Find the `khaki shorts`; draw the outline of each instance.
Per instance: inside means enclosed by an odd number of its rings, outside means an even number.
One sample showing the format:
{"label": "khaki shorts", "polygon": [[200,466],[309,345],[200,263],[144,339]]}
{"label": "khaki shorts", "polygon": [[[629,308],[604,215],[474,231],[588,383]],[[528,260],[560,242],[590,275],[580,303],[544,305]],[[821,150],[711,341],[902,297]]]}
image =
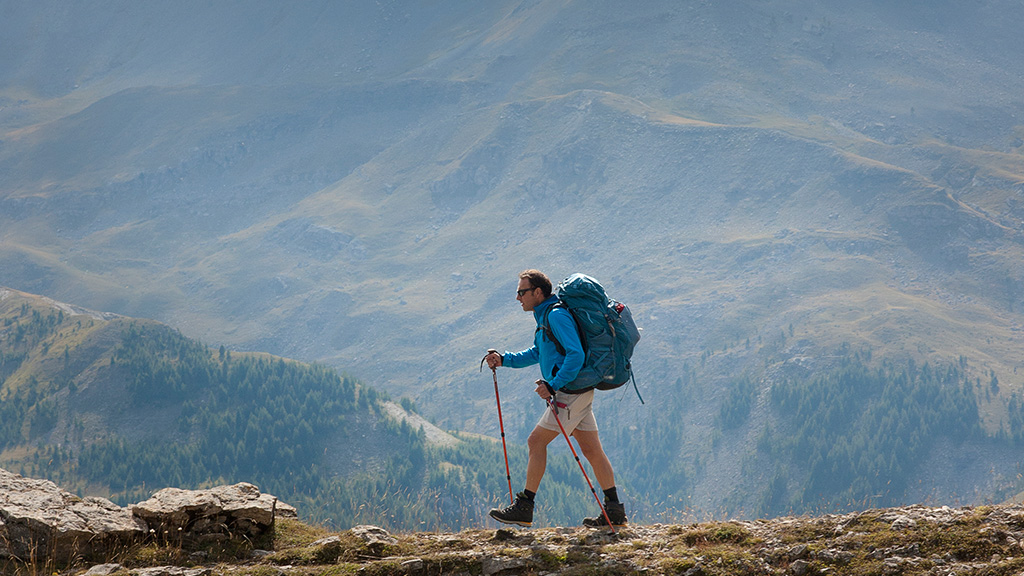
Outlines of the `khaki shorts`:
{"label": "khaki shorts", "polygon": [[[555,400],[558,404],[558,418],[565,430],[565,433],[570,435],[576,430],[597,432],[598,428],[596,420],[592,410],[594,395],[594,389],[581,394],[568,394],[560,391],[555,394]],[[538,427],[561,433],[560,429],[550,406],[545,406],[544,413],[537,423]]]}

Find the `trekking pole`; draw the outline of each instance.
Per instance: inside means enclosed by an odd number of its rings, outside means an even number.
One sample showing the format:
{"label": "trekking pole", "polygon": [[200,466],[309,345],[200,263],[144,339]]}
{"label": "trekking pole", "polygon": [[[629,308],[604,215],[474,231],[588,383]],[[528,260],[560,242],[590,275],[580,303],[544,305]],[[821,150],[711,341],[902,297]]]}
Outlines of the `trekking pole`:
{"label": "trekking pole", "polygon": [[[503,449],[506,468],[506,475],[508,483],[510,499],[510,503],[514,504],[514,500],[512,488],[509,463],[508,460],[504,429],[498,389],[498,383],[496,375],[496,368],[491,367],[494,385],[501,437]],[[487,354],[481,362],[481,370],[486,357],[492,353],[497,353],[496,349],[489,349]]]}
{"label": "trekking pole", "polygon": [[575,450],[571,441],[562,424],[558,415],[557,402],[555,401],[554,390],[546,381],[541,380],[537,382],[543,382],[547,388],[551,395],[547,401],[548,406],[551,408],[557,423],[570,448],[572,454],[580,468],[593,495],[599,506],[604,517],[605,518],[612,533],[617,533],[604,506],[597,494],[595,489],[584,468],[580,459]]}

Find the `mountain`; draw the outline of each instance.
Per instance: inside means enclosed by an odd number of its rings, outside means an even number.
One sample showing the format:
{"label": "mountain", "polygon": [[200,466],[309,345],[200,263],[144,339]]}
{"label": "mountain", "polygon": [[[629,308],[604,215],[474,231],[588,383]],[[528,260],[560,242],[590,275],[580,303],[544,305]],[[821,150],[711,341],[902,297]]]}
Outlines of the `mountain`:
{"label": "mountain", "polygon": [[[1003,0],[906,6],[770,0],[726,5],[712,2],[355,2],[177,4],[170,6],[45,2],[7,7],[0,31],[9,41],[0,65],[0,284],[101,310],[156,319],[205,342],[339,367],[394,394],[413,398],[423,415],[443,428],[498,435],[488,379],[476,366],[487,347],[526,348],[533,326],[512,299],[516,273],[530,266],[546,270],[556,281],[574,271],[589,272],[631,308],[645,330],[634,363],[648,406],[607,394],[598,401],[610,452],[625,485],[661,506],[774,514],[865,500],[882,506],[930,499],[939,503],[982,502],[1017,488],[1021,363],[1023,130],[1022,6]],[[813,442],[786,447],[772,440],[799,428],[796,412],[816,419],[829,407],[813,388],[855,382],[849,430],[807,431],[807,437],[841,442],[856,462],[880,461],[904,488],[879,495],[868,479],[834,487],[814,465]],[[523,440],[541,408],[531,397],[532,374],[501,371],[510,439]],[[899,463],[900,447],[856,438],[896,405],[887,434],[919,449],[913,462]],[[929,419],[959,412],[973,400],[978,420],[942,435]],[[889,390],[923,390],[916,417],[878,382],[902,382]],[[648,457],[673,463],[661,477],[649,472]],[[829,485],[831,493],[807,500],[808,488]],[[943,474],[952,461],[963,475]]]}
{"label": "mountain", "polygon": [[[103,496],[122,504],[139,501],[162,487],[200,488],[249,478],[276,489],[310,521],[341,528],[372,521],[393,528],[432,526],[451,530],[482,523],[487,510],[507,497],[502,453],[494,439],[443,431],[419,415],[408,397],[393,403],[386,394],[324,366],[306,364],[261,353],[237,353],[223,347],[213,350],[161,323],[95,311],[0,287],[0,466],[22,474],[47,477],[85,496]],[[562,498],[543,507],[546,523],[574,523],[587,512],[588,497],[574,462],[564,455],[552,457],[548,488]],[[525,450],[513,445],[508,457],[517,470],[525,469]]]}
{"label": "mountain", "polygon": [[[238,354],[224,349],[212,350],[160,323],[91,311],[5,288],[0,290],[0,367],[3,421],[0,458],[6,466],[67,481],[79,490],[123,500],[136,498],[150,487],[177,484],[197,486],[229,478],[248,476],[305,493],[306,502],[319,502],[318,486],[358,479],[370,486],[384,482],[396,466],[409,468],[415,454],[426,450],[422,436],[398,419],[387,418],[385,400],[373,389],[337,375],[333,370],[260,354]],[[422,461],[413,473],[424,473]]]}

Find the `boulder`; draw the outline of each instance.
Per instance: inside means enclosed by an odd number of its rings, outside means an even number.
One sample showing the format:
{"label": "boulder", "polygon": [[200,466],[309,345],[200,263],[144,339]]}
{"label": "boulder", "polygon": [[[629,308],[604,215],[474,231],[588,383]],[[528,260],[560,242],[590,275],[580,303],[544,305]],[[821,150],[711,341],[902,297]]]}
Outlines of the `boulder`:
{"label": "boulder", "polygon": [[382,528],[370,525],[358,525],[350,529],[351,534],[364,542],[371,553],[375,555],[383,555],[388,548],[397,544],[397,540]]}
{"label": "boulder", "polygon": [[31,479],[0,469],[0,558],[12,557],[21,560],[50,558],[59,563],[65,563],[76,557],[88,559],[101,558],[113,548],[131,542],[147,533],[147,525],[128,511],[103,498],[82,498],[60,489],[52,481]]}
{"label": "boulder", "polygon": [[222,540],[244,537],[249,538],[267,534],[274,523],[277,497],[261,493],[257,487],[248,483],[239,483],[231,486],[220,486],[205,490],[186,490],[175,488],[167,488],[159,491],[146,501],[131,506],[132,513],[146,522],[158,540],[164,538],[172,542],[187,543]]}
{"label": "boulder", "polygon": [[336,563],[342,552],[342,542],[338,536],[331,536],[319,540],[310,545],[310,556],[316,563],[323,564]]}

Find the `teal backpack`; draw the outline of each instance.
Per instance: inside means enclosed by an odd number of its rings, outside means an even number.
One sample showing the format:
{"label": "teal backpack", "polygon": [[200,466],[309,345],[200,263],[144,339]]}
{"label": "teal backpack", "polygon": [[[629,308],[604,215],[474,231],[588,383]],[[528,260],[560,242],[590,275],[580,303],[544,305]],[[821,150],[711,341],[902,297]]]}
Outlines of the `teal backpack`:
{"label": "teal backpack", "polygon": [[559,353],[564,355],[565,351],[550,329],[547,316],[553,308],[559,307],[567,309],[573,317],[585,355],[584,365],[575,379],[564,387],[565,391],[578,393],[592,389],[607,390],[618,388],[631,380],[638,397],[643,402],[633,376],[630,360],[634,349],[640,338],[640,332],[633,320],[630,311],[624,304],[609,298],[598,281],[586,275],[576,273],[559,283],[556,292],[559,301],[547,310],[540,327],[554,344]]}

